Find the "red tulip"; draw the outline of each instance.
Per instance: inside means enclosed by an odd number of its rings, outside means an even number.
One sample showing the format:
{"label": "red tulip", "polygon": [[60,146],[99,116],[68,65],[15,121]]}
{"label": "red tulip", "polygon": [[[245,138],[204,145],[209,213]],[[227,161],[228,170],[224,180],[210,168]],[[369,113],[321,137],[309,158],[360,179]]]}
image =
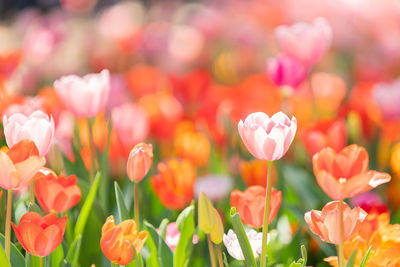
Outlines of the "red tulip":
{"label": "red tulip", "polygon": [[67,216],[63,216],[60,220],[55,214],[49,214],[43,217],[41,217],[37,212],[28,212],[22,216],[18,226],[12,223],[12,226],[18,240],[27,252],[36,256],[45,257],[55,250],[62,242],[67,222]]}
{"label": "red tulip", "polygon": [[[265,187],[259,186],[250,186],[243,192],[238,190],[234,190],[231,194],[230,202],[231,206],[236,208],[236,210],[240,215],[241,219],[244,224],[257,228],[263,227],[263,220],[265,204],[265,199],[266,191]],[[276,215],[279,209],[281,203],[282,197],[281,191],[275,190],[273,187],[271,192],[270,207],[270,212],[268,220],[268,223],[272,222]]]}

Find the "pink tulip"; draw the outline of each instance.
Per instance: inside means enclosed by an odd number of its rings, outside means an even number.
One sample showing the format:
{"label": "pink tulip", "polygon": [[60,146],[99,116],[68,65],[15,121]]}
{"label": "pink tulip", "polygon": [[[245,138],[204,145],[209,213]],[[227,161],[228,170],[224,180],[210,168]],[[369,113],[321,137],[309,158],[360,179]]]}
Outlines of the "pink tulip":
{"label": "pink tulip", "polygon": [[7,118],[6,114],[3,118],[4,132],[7,144],[10,148],[21,141],[25,139],[30,140],[34,142],[39,152],[40,156],[46,155],[48,151],[53,140],[54,134],[54,122],[52,116],[51,118],[46,114],[40,110],[33,112],[30,116],[26,116],[21,113],[16,113]]}
{"label": "pink tulip", "polygon": [[73,113],[77,117],[94,117],[101,111],[105,109],[107,102],[110,89],[110,74],[108,70],[103,70],[102,72],[95,74],[89,74],[82,77],[74,75],[64,76],[54,82],[55,89],[58,96],[63,102],[65,107]]}
{"label": "pink tulip", "polygon": [[136,144],[145,140],[148,135],[149,131],[149,123],[147,115],[140,107],[132,103],[127,103],[112,109],[112,124],[120,140],[124,146],[130,148]]}
{"label": "pink tulip", "polygon": [[327,20],[323,18],[317,18],[312,23],[300,22],[290,26],[279,26],[275,31],[275,35],[278,45],[282,52],[297,59],[305,64],[310,65],[316,63],[330,47],[332,40],[332,30]]}
{"label": "pink tulip", "polygon": [[[340,236],[340,223],[339,201],[332,201],[327,204],[323,207],[322,211],[312,210],[306,213],[304,217],[311,231],[312,232],[317,235],[325,242],[335,244],[339,244]],[[345,203],[343,203],[343,215],[344,231],[343,235],[344,241],[350,239],[353,235],[357,233],[360,228],[361,224],[367,216],[367,213],[359,207],[352,209]]]}
{"label": "pink tulip", "polygon": [[307,75],[308,71],[308,67],[296,59],[290,56],[284,55],[283,54],[269,60],[267,64],[267,71],[268,75],[273,82],[278,86],[289,86],[295,88],[304,81]]}
{"label": "pink tulip", "polygon": [[270,117],[266,114],[262,112],[257,112],[249,115],[244,122],[241,120],[238,125],[239,133],[243,142],[251,154],[258,159],[272,161],[280,159],[287,151],[294,138],[297,127],[297,121],[295,117],[290,120],[284,113],[279,112]]}

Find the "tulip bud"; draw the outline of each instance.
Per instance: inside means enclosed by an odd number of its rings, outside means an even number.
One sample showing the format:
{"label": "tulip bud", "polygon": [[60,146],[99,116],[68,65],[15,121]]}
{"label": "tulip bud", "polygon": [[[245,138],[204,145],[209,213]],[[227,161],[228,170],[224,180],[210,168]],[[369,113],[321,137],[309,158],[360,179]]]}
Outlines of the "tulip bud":
{"label": "tulip bud", "polygon": [[201,192],[199,197],[198,210],[199,229],[203,231],[204,233],[209,234],[213,230],[214,222],[215,219],[214,208],[212,204],[205,194]]}
{"label": "tulip bud", "polygon": [[130,180],[134,182],[140,182],[148,172],[152,164],[153,154],[152,149],[152,145],[144,143],[139,143],[130,152],[127,164],[127,173]]}
{"label": "tulip bud", "polygon": [[220,244],[222,242],[224,234],[224,230],[221,218],[217,210],[214,207],[214,226],[210,234],[211,240],[212,242],[216,244]]}

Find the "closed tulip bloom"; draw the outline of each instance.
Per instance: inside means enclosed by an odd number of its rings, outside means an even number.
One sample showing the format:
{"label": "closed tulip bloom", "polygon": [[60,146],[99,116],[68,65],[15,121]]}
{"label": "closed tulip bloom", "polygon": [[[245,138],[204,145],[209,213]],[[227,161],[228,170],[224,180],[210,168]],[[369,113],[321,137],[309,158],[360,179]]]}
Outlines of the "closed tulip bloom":
{"label": "closed tulip bloom", "polygon": [[113,128],[116,132],[119,139],[124,146],[130,148],[136,144],[144,141],[147,137],[149,133],[150,124],[146,113],[139,106],[132,103],[127,103],[117,107],[112,110],[112,122]]}
{"label": "closed tulip bloom", "polygon": [[330,147],[337,152],[344,148],[346,146],[347,136],[346,124],[344,120],[322,120],[319,121],[311,127],[305,130],[305,131],[302,135],[302,140],[305,148],[308,154],[312,156],[326,147]]}
{"label": "closed tulip bloom", "polygon": [[[244,260],[244,256],[239,243],[237,236],[234,231],[230,229],[227,234],[224,234],[223,239],[224,244],[227,249],[228,252],[231,256],[237,260]],[[248,229],[247,228],[246,233],[248,239],[255,258],[258,258],[261,253],[262,247],[262,234],[261,232],[259,233],[252,229]],[[268,234],[267,243],[269,242],[269,236]]]}
{"label": "closed tulip bloom", "polygon": [[35,184],[35,194],[38,201],[43,210],[49,212],[53,212],[62,213],[68,210],[74,206],[79,203],[81,196],[81,191],[77,183],[77,179],[76,175],[72,175],[67,177],[62,174],[58,176],[53,172],[45,169],[40,172],[36,177],[37,177]]}
{"label": "closed tulip bloom", "polygon": [[[240,214],[241,219],[244,224],[251,226],[255,228],[259,228],[263,226],[263,218],[264,214],[265,202],[266,189],[261,186],[250,186],[243,192],[236,190],[232,191],[231,196],[230,203],[231,207],[235,207],[237,212]],[[270,205],[270,212],[268,220],[270,224],[275,217],[280,207],[282,199],[282,192],[272,188],[271,194]]]}
{"label": "closed tulip bloom", "polygon": [[270,79],[278,86],[287,86],[295,88],[303,82],[307,76],[308,70],[308,66],[307,66],[296,59],[292,57],[283,54],[269,60],[267,64],[267,72]]}
{"label": "closed tulip bloom", "polygon": [[244,122],[241,119],[238,125],[239,133],[244,144],[251,154],[258,159],[272,161],[277,160],[284,156],[293,140],[297,129],[297,121],[295,117],[290,120],[284,113],[279,112],[270,117],[266,114],[262,112],[257,112],[249,115]]}
{"label": "closed tulip bloom", "polygon": [[0,150],[0,187],[4,189],[20,189],[28,185],[40,168],[44,166],[46,162],[45,158],[43,156],[39,156],[38,150],[33,142],[28,140],[24,140],[16,144],[6,153]]}
{"label": "closed tulip bloom", "polygon": [[351,145],[344,148],[339,152],[337,153],[331,148],[325,148],[313,156],[313,167],[315,176],[320,187],[324,190],[326,194],[334,200],[342,200],[346,198],[352,197],[364,192],[371,190],[381,184],[389,182],[391,178],[389,174],[368,170],[369,159],[367,151],[364,148],[357,145]]}
{"label": "closed tulip bloom", "polygon": [[134,182],[140,182],[145,176],[148,172],[152,164],[153,155],[152,146],[151,144],[139,143],[130,152],[127,164],[127,174],[130,180]]}
{"label": "closed tulip bloom", "polygon": [[100,245],[103,252],[107,259],[114,263],[122,265],[127,265],[132,259],[134,255],[133,248],[134,248],[136,253],[140,252],[149,234],[145,231],[138,232],[138,230],[135,221],[130,219],[122,222],[116,226],[115,221],[113,216],[109,216],[106,221],[102,228],[102,235],[100,241]]}
{"label": "closed tulip bloom", "polygon": [[57,248],[62,242],[67,222],[67,216],[64,216],[60,219],[55,215],[51,213],[43,217],[41,217],[37,212],[29,212],[24,214],[20,220],[18,227],[13,222],[12,224],[16,237],[26,251],[32,255],[43,257],[47,256]]}
{"label": "closed tulip bloom", "polygon": [[316,19],[312,23],[300,22],[290,26],[279,26],[275,31],[275,37],[279,47],[283,53],[293,57],[302,62],[309,65],[313,64],[320,60],[330,46],[332,41],[332,30],[327,20],[321,17]]}
{"label": "closed tulip bloom", "polygon": [[[338,245],[340,240],[340,222],[339,201],[332,201],[325,205],[322,211],[312,210],[306,213],[304,217],[311,231],[312,232],[317,235],[325,242],[326,242]],[[359,207],[352,209],[345,203],[343,203],[343,220],[344,230],[343,235],[344,241],[348,240],[355,234],[359,231],[361,224],[367,216],[367,213]]]}
{"label": "closed tulip bloom", "polygon": [[179,160],[171,160],[166,163],[162,162],[158,164],[158,168],[159,174],[152,177],[151,182],[152,187],[158,197],[164,206],[169,209],[181,209],[190,203],[194,196],[194,186],[196,178],[196,172],[194,166],[187,160],[177,161]]}
{"label": "closed tulip bloom", "polygon": [[30,140],[34,142],[39,152],[39,155],[42,156],[46,155],[52,143],[54,135],[54,123],[53,118],[49,118],[49,116],[42,111],[38,110],[27,116],[21,113],[16,113],[8,117],[6,116],[3,117],[4,133],[6,140],[7,144],[10,148],[19,142],[25,139]]}
{"label": "closed tulip bloom", "polygon": [[87,117],[87,118],[96,116],[99,112],[105,109],[110,91],[110,74],[108,70],[104,70],[99,73],[94,73],[81,77],[74,75],[64,76],[54,82],[54,87],[58,96],[66,108],[79,118],[83,117]]}

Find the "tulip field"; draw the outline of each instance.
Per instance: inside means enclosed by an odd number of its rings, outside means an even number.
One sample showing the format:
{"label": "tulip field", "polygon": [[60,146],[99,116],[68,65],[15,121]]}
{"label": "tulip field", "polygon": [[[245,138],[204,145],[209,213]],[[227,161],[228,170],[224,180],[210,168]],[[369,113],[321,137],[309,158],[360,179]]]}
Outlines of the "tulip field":
{"label": "tulip field", "polygon": [[393,0],[305,0],[133,1],[85,0],[31,1],[21,0],[0,5],[0,267],[117,266],[142,267],[324,267],[400,267],[400,2]]}

